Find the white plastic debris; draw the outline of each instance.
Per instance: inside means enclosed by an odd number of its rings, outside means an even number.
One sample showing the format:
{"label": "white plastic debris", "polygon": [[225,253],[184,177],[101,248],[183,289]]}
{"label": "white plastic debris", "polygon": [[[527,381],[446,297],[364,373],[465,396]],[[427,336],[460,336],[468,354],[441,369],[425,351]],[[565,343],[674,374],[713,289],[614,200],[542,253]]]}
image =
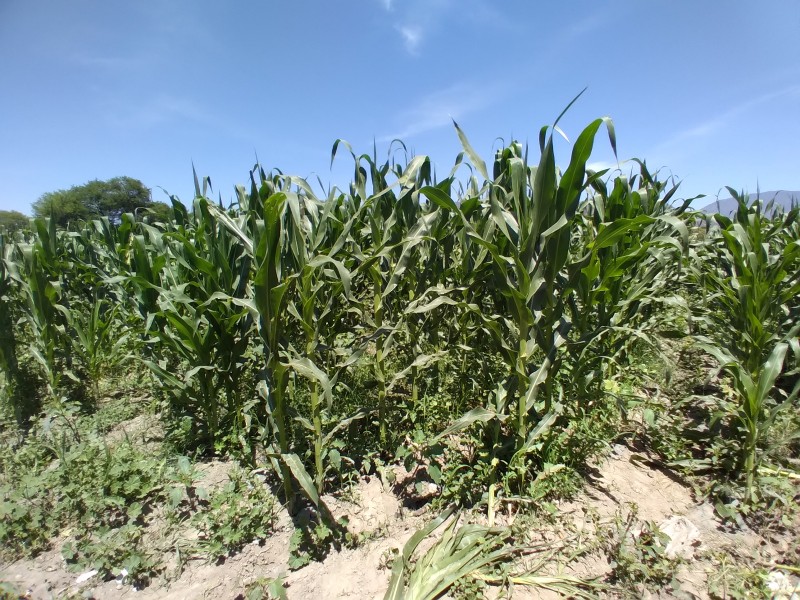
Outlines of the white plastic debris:
{"label": "white plastic debris", "polygon": [[91,570],[79,575],[76,579],[76,584],[81,584],[87,581],[93,577],[98,574],[98,570]]}
{"label": "white plastic debris", "polygon": [[665,549],[665,553],[668,558],[673,559],[678,558],[691,559],[694,554],[694,548],[697,544],[700,537],[700,531],[690,520],[682,516],[672,516],[659,524],[659,529],[671,539]]}
{"label": "white plastic debris", "polygon": [[777,600],[800,600],[800,581],[794,582],[782,572],[778,571],[773,571],[768,576],[765,583],[767,588],[771,593],[771,597]]}
{"label": "white plastic debris", "polygon": [[119,574],[116,578],[117,589],[121,589],[129,573],[127,569],[124,568],[120,570]]}

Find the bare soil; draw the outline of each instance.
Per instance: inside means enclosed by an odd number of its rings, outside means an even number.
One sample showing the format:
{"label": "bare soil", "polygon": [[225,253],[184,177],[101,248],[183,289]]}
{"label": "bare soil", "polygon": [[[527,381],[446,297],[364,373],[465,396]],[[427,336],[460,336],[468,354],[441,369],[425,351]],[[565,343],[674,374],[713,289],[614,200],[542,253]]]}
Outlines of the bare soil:
{"label": "bare soil", "polygon": [[[382,599],[391,575],[386,561],[393,549],[400,549],[430,515],[404,507],[401,485],[389,486],[376,477],[363,478],[345,498],[325,497],[334,515],[349,517],[349,529],[363,541],[359,546],[331,552],[322,562],[314,562],[296,572],[288,571],[289,542],[293,527],[290,516],[283,510],[273,535],[262,543],[249,544],[240,553],[216,565],[199,558],[190,558],[176,578],[168,579],[178,563],[173,555],[163,557],[169,566],[163,578],[138,591],[126,583],[97,581],[96,576],[77,584],[79,574],[68,571],[60,554],[61,540],[54,540],[54,549],[34,559],[0,565],[0,580],[14,584],[28,598],[39,600],[68,597],[118,600],[122,598],[188,600],[214,598],[243,599],[247,586],[261,578],[283,577],[289,599],[329,600],[340,598]],[[638,520],[663,525],[682,517],[695,528],[679,551],[686,557],[677,574],[680,592],[653,595],[642,588],[641,597],[709,599],[708,578],[720,568],[714,557],[723,553],[759,564],[777,560],[791,539],[767,540],[751,531],[732,531],[723,527],[710,504],[694,500],[691,489],[674,474],[648,464],[645,457],[622,446],[616,446],[610,457],[598,465],[583,494],[574,501],[560,503],[555,520],[531,533],[531,539],[559,539],[562,531],[583,532],[588,540],[602,534],[607,525],[635,510]],[[582,578],[606,578],[613,570],[608,556],[600,549],[567,565],[553,565],[552,572],[562,570]],[[216,460],[199,466],[203,485],[212,488],[225,482],[234,464]],[[552,592],[518,586],[511,590],[513,598],[525,599],[558,597]],[[400,467],[395,468],[399,481],[411,476]],[[135,431],[145,424],[130,423]]]}

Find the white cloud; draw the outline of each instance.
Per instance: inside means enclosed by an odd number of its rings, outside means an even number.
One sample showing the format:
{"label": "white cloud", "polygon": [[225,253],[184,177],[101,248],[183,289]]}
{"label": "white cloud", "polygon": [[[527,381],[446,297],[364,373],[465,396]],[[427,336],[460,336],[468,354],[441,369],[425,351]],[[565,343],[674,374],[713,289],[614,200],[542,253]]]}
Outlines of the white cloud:
{"label": "white cloud", "polygon": [[620,168],[620,166],[618,163],[606,161],[597,161],[593,162],[586,163],[586,169],[591,170],[597,172],[603,170],[616,170]]}
{"label": "white cloud", "polygon": [[397,28],[403,38],[407,50],[412,54],[417,54],[419,46],[423,38],[423,29],[417,25],[412,25],[410,26],[401,26]]}

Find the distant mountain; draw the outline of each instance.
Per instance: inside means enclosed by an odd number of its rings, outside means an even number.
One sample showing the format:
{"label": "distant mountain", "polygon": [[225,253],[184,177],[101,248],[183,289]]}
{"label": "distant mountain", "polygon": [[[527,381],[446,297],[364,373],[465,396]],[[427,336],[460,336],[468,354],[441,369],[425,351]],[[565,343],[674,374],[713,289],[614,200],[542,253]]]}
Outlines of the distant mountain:
{"label": "distant mountain", "polygon": [[[775,207],[781,206],[786,210],[791,208],[793,199],[796,204],[800,205],[800,191],[766,191],[759,194],[753,193],[748,195],[748,204],[750,204],[759,198],[765,206],[774,199]],[[719,200],[719,202],[715,201],[699,209],[708,213],[718,213],[729,216],[734,214],[738,206],[737,202],[731,197]]]}

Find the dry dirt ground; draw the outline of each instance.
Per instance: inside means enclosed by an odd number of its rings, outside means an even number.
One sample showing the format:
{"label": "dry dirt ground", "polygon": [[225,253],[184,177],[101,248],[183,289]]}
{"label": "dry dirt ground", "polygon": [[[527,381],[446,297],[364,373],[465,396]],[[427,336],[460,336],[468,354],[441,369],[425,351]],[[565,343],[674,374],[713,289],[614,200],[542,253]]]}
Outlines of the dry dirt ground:
{"label": "dry dirt ground", "polygon": [[[143,600],[156,599],[187,600],[244,598],[246,587],[258,579],[285,576],[286,593],[290,599],[330,600],[339,598],[382,599],[391,573],[385,562],[393,549],[400,548],[430,515],[407,509],[396,493],[398,486],[385,486],[377,476],[361,480],[347,500],[326,498],[334,516],[348,515],[352,532],[361,533],[366,541],[357,548],[331,552],[323,562],[314,562],[292,573],[287,567],[292,523],[284,511],[273,535],[262,543],[248,544],[242,552],[217,565],[196,558],[188,561],[179,576],[170,581],[157,580],[142,590],[115,581],[101,582],[93,578],[79,584],[77,573],[66,571],[59,546],[35,559],[0,565],[0,581],[12,582],[27,598],[44,599],[64,597]],[[647,465],[639,454],[617,445],[610,457],[598,465],[594,477],[578,500],[559,504],[556,522],[568,523],[572,535],[583,530],[588,538],[596,537],[603,528],[634,509],[640,521],[648,521],[674,529],[676,538],[683,534],[684,542],[676,551],[686,557],[677,574],[681,592],[652,595],[642,588],[640,597],[709,598],[707,582],[722,567],[713,557],[725,554],[751,559],[759,564],[779,558],[791,540],[768,541],[752,532],[724,530],[709,504],[695,501],[689,488],[673,475]],[[569,573],[583,578],[606,577],[611,571],[610,559],[599,550],[565,567]],[[212,487],[225,482],[232,463],[212,462],[201,465],[203,484]],[[558,539],[560,528],[551,521],[549,525],[531,525],[531,538]],[[550,592],[518,586],[511,591],[511,597],[521,599],[558,597]],[[399,477],[407,474],[398,468]]]}

